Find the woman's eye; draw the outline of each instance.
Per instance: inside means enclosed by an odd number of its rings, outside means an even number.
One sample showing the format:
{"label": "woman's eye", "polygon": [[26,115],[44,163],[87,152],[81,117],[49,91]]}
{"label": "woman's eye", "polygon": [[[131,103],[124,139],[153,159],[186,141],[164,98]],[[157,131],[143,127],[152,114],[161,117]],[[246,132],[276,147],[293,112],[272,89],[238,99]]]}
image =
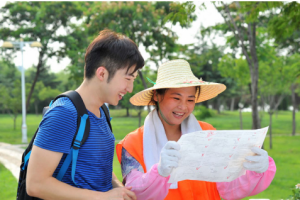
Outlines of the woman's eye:
{"label": "woman's eye", "polygon": [[174,98],[175,100],[179,100],[179,98]]}
{"label": "woman's eye", "polygon": [[194,102],[194,100],[187,100],[190,102]]}

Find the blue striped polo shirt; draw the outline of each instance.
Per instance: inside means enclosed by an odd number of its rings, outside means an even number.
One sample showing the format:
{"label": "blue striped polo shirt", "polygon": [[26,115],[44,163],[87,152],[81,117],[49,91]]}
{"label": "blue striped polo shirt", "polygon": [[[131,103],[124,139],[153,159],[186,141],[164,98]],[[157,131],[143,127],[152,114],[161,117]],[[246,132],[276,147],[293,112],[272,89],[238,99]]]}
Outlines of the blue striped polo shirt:
{"label": "blue striped polo shirt", "polygon": [[[100,107],[101,117],[99,118],[92,113],[88,111],[90,122],[90,134],[86,141],[79,150],[76,168],[75,177],[76,186],[73,182],[71,176],[71,164],[62,180],[62,181],[72,186],[92,190],[105,192],[112,189],[112,170],[114,151],[114,143],[115,139],[106,120],[104,111]],[[43,118],[39,126],[39,130],[33,144],[41,148],[56,152],[62,152],[63,156],[58,166],[53,175],[54,178],[59,171],[63,162],[70,150],[72,141],[76,132],[77,124],[77,111],[71,100],[66,97],[63,97],[56,100],[52,105]]]}

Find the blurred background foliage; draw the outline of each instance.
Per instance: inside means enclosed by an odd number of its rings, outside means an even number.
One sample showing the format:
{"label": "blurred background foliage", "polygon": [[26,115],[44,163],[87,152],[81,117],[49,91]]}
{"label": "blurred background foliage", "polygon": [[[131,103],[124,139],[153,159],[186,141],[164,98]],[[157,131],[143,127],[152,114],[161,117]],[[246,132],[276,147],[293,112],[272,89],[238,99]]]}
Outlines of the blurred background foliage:
{"label": "blurred background foliage", "polygon": [[[259,198],[282,199],[292,194],[290,190],[299,179],[299,154],[299,119],[300,87],[300,4],[296,2],[211,2],[224,21],[205,28],[201,24],[195,37],[196,43],[182,45],[178,41],[178,36],[172,26],[177,25],[183,29],[188,29],[197,18],[196,11],[205,11],[207,3],[196,6],[196,2],[182,2],[160,1],[151,2],[127,1],[117,2],[85,1],[17,1],[8,3],[0,9],[0,40],[5,41],[15,41],[21,38],[25,41],[39,41],[43,45],[36,58],[37,63],[25,71],[28,136],[30,140],[40,122],[42,109],[58,94],[68,90],[75,90],[83,80],[85,50],[93,39],[102,30],[107,28],[125,35],[131,39],[149,55],[134,84],[133,93],[125,95],[118,106],[110,106],[115,138],[119,140],[142,124],[150,108],[133,106],[128,102],[132,95],[153,85],[146,78],[155,81],[158,66],[165,61],[179,58],[186,59],[190,64],[194,74],[205,81],[222,83],[227,86],[227,90],[215,98],[196,105],[194,113],[197,118],[212,124],[215,128],[225,130],[258,128],[269,125],[269,140],[265,140],[265,148],[277,163],[277,174],[270,187],[255,197]],[[0,142],[18,144],[21,140],[21,76],[20,69],[13,61],[17,54],[16,49],[0,49]],[[61,60],[69,57],[70,64],[65,66],[65,70],[55,73],[51,71],[51,66],[46,64],[49,59]],[[13,189],[5,189],[0,195],[3,199],[14,199]],[[7,184],[9,174],[0,173],[4,178],[3,185],[7,188],[16,184],[14,180]],[[121,180],[120,166],[115,158],[114,171]],[[226,39],[226,44],[216,43],[217,36]],[[0,170],[4,171],[1,165]]]}
{"label": "blurred background foliage", "polygon": [[[189,28],[192,22],[197,18],[196,11],[206,9],[205,3],[197,7],[194,2],[141,2],[137,1],[113,2],[32,2],[7,2],[5,6],[0,9],[0,39],[14,41],[22,38],[26,41],[40,41],[43,46],[39,51],[36,65],[26,70],[26,101],[27,113],[40,114],[44,106],[59,93],[77,88],[83,79],[84,60],[85,50],[94,37],[98,35],[100,30],[107,28],[123,34],[132,39],[139,47],[143,47],[150,56],[146,61],[146,65],[139,73],[139,78],[135,81],[134,92],[125,96],[118,106],[110,108],[115,109],[126,108],[126,116],[131,117],[130,110],[135,109],[138,113],[147,108],[134,107],[129,103],[129,99],[134,93],[152,86],[145,77],[155,81],[157,68],[163,62],[172,59],[182,58],[188,60],[195,75],[205,81],[224,83],[227,87],[226,92],[211,100],[201,103],[205,108],[216,110],[218,114],[225,110],[241,110],[249,107],[252,111],[252,128],[259,128],[264,117],[269,115],[271,125],[271,116],[279,110],[292,110],[293,126],[296,127],[295,111],[299,109],[300,95],[300,57],[299,53],[300,29],[300,4],[296,2],[212,2],[225,21],[206,28],[200,27],[196,36],[197,42],[190,44],[183,45],[178,42],[178,36],[169,24],[178,25],[183,29]],[[14,121],[20,111],[21,97],[19,86],[20,72],[12,61],[16,54],[16,50],[1,48],[0,61],[0,112],[10,114]],[[59,61],[67,56],[72,62],[62,71],[53,74],[45,62],[53,57]],[[214,42],[214,36],[220,36],[226,39],[226,45],[221,45]],[[209,113],[201,106],[199,112]],[[57,48],[49,44],[56,44]],[[242,122],[242,113],[239,118]],[[291,134],[296,132],[295,127]]]}

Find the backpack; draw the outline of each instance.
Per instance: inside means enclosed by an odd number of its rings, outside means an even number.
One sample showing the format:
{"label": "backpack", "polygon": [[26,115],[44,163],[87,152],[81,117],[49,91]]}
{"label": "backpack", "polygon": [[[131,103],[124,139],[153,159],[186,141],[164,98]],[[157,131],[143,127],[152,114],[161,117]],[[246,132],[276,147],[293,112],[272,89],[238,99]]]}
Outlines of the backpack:
{"label": "backpack", "polygon": [[[72,162],[72,169],[71,173],[72,179],[75,185],[77,185],[74,179],[76,166],[76,162],[79,148],[84,144],[89,135],[90,129],[90,123],[87,111],[85,106],[79,94],[75,91],[68,91],[59,95],[51,102],[49,106],[43,108],[43,116],[55,100],[61,97],[67,97],[71,100],[75,107],[77,111],[77,129],[73,139],[72,145],[70,149],[70,152],[65,159],[64,163],[62,164],[61,168],[56,177],[57,179],[61,181],[63,177]],[[24,152],[22,156],[22,162],[20,166],[20,170],[18,186],[16,200],[39,200],[39,198],[29,196],[26,191],[26,179],[28,162],[29,160],[33,143],[39,129],[38,127],[28,146]],[[110,119],[109,112],[107,107],[104,103],[101,107],[105,113],[106,119],[108,123],[112,132],[112,128],[110,123]],[[71,161],[73,156],[73,162]]]}

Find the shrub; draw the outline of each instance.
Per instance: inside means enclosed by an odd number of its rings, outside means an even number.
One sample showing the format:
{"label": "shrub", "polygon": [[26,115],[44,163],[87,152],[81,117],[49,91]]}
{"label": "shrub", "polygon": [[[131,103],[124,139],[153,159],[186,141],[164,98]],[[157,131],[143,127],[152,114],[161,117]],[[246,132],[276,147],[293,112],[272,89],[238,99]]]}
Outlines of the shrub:
{"label": "shrub", "polygon": [[288,199],[289,200],[300,200],[300,184],[297,184],[293,190],[292,188],[293,195],[290,195]]}
{"label": "shrub", "polygon": [[202,105],[195,107],[194,112],[195,117],[199,120],[204,120],[206,118],[212,117],[212,111],[206,107]]}

